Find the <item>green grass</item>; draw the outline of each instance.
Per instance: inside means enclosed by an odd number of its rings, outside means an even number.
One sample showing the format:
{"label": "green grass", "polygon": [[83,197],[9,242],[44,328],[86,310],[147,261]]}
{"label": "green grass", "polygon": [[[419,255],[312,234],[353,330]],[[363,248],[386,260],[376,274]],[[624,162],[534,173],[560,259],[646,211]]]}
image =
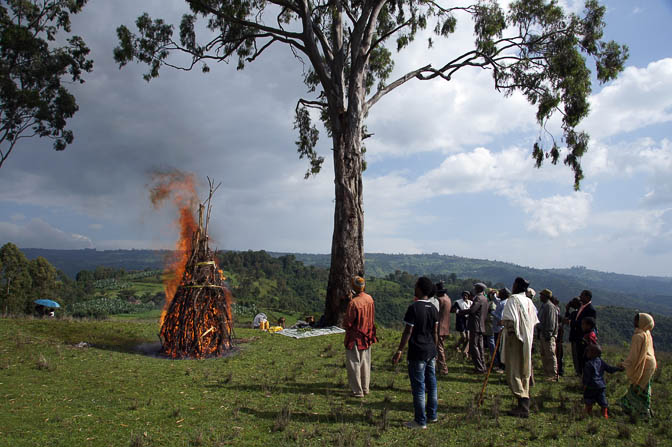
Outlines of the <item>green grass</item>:
{"label": "green grass", "polygon": [[[492,374],[484,406],[477,410],[471,402],[480,390],[482,377],[470,376],[471,367],[455,357],[451,359],[450,374],[439,379],[439,423],[422,432],[406,430],[400,424],[412,418],[412,398],[404,366],[393,367],[389,361],[401,335],[397,331],[380,329],[380,342],[374,345],[371,394],[360,401],[347,395],[342,334],[299,340],[237,327],[240,351],[229,358],[173,361],[140,355],[134,349],[141,343],[157,341],[156,315],[151,313],[102,321],[0,319],[0,446],[124,446],[325,445],[516,446],[619,446],[668,445],[672,432],[667,423],[671,414],[670,385],[672,373],[668,356],[659,355],[660,373],[653,384],[654,422],[632,424],[614,403],[627,387],[623,373],[608,376],[612,419],[575,420],[582,405],[577,381],[569,378],[558,384],[540,384],[533,388],[536,410],[529,420],[519,420],[504,416],[513,401],[502,375]],[[620,351],[607,350],[604,357],[615,362],[624,354]],[[81,340],[93,345],[89,348],[74,347]]]}

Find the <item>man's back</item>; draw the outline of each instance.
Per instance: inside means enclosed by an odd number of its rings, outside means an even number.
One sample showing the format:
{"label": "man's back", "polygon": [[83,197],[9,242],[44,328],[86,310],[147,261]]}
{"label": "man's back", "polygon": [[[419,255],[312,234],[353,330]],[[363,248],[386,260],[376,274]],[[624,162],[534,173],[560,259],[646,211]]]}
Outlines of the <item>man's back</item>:
{"label": "man's back", "polygon": [[444,295],[438,298],[439,304],[439,336],[445,336],[449,335],[450,331],[450,320],[451,304],[452,306],[451,300],[448,295]]}
{"label": "man's back", "polygon": [[473,331],[484,334],[487,315],[488,305],[487,298],[482,294],[480,294],[475,296],[472,304],[469,310],[468,330]]}
{"label": "man's back", "polygon": [[434,340],[434,333],[435,327],[438,322],[438,313],[434,305],[427,300],[418,300],[409,306],[404,318],[404,322],[413,328],[409,342],[408,359],[416,361],[427,361],[436,355],[436,346]]}
{"label": "man's back", "polygon": [[355,342],[357,345],[358,349],[367,349],[370,345],[376,341],[374,328],[375,316],[375,307],[373,298],[368,294],[361,292],[351,300],[346,311],[343,322],[343,326],[346,331],[345,342],[346,349],[351,349]]}

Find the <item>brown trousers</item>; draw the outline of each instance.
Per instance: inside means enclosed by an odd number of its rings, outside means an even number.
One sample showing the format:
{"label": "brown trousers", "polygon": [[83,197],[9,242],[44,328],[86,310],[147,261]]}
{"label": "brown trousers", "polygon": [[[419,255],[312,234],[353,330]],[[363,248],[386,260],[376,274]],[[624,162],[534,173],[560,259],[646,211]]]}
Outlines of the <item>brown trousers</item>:
{"label": "brown trousers", "polygon": [[542,337],[540,338],[541,350],[542,361],[544,373],[545,376],[553,378],[557,377],[558,373],[557,367],[556,346],[556,337],[552,336],[549,341]]}
{"label": "brown trousers", "polygon": [[484,354],[484,338],[483,333],[476,332],[474,331],[470,331],[469,344],[469,350],[475,369],[480,372],[486,372]]}
{"label": "brown trousers", "polygon": [[449,337],[446,336],[438,336],[437,355],[437,360],[438,372],[444,374],[448,373],[448,370],[446,362],[445,346],[444,343],[445,339]]}
{"label": "brown trousers", "polygon": [[346,366],[349,384],[354,395],[360,396],[369,393],[371,358],[371,348],[364,350],[358,350],[356,345],[351,349],[346,351]]}

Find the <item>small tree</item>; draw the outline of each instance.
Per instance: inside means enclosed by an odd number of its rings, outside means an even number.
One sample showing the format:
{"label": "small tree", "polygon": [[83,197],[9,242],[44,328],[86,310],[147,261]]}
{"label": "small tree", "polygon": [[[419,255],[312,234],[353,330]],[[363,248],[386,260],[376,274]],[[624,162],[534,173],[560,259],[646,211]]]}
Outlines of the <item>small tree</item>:
{"label": "small tree", "polygon": [[28,269],[32,280],[32,296],[37,299],[42,298],[48,298],[52,299],[55,295],[56,290],[57,272],[56,268],[43,257],[40,256],[33,260],[29,261]]}
{"label": "small tree", "polygon": [[[491,70],[494,88],[508,96],[518,90],[537,108],[537,119],[541,130],[555,112],[562,116],[563,141],[567,147],[563,162],[573,170],[577,190],[583,176],[580,161],[587,149],[588,135],[574,129],[587,114],[591,82],[586,56],[596,62],[597,78],[602,82],[614,79],[622,69],[628,50],[615,42],[602,42],[604,9],[596,0],[586,0],[584,15],[568,14],[553,0],[520,0],[512,2],[506,12],[495,0],[479,0],[472,4],[452,1],[428,0],[185,0],[192,12],[184,15],[179,26],[179,37],[174,36],[174,26],[144,14],[136,20],[137,36],[123,25],[117,29],[120,44],[113,54],[121,66],[135,60],[150,65],[145,80],[158,77],[161,66],[190,70],[200,65],[204,72],[209,71],[207,63],[236,58],[240,69],[254,61],[273,45],[285,44],[298,59],[308,58],[310,68],[303,79],[313,97],[297,101],[294,127],[299,130],[298,155],[311,163],[305,177],[319,172],[324,159],[315,150],[319,135],[308,109],[317,109],[332,141],[335,176],[335,207],[330,270],[325,309],[326,324],[338,323],[345,307],[351,276],[364,273],[362,172],[365,168],[363,140],[369,136],[364,121],[370,109],[384,96],[412,79],[450,81],[459,70],[476,68]],[[471,19],[474,27],[474,46],[449,56],[440,68],[425,64],[388,83],[394,62],[390,45],[400,51],[407,47],[420,30],[430,26],[437,37],[446,38],[455,30],[458,17]],[[532,149],[538,167],[548,157],[554,165],[561,159],[561,149],[555,138],[542,134]],[[202,40],[197,39],[196,25],[199,17],[205,19],[210,34]],[[184,53],[191,59],[186,66],[177,66],[170,53]]]}
{"label": "small tree", "polygon": [[37,136],[52,139],[54,149],[60,151],[73,141],[73,132],[66,129],[66,121],[73,116],[78,109],[75,98],[62,84],[64,77],[83,83],[82,72],[91,72],[94,63],[86,57],[90,51],[80,36],[71,36],[63,46],[55,46],[56,34],[71,32],[70,14],[79,13],[88,0],[7,0],[0,3],[0,168],[21,139]]}
{"label": "small tree", "polygon": [[23,313],[26,309],[30,301],[32,282],[29,273],[29,261],[14,243],[7,243],[0,248],[0,264],[2,268],[0,272],[0,301],[4,314],[10,314]]}

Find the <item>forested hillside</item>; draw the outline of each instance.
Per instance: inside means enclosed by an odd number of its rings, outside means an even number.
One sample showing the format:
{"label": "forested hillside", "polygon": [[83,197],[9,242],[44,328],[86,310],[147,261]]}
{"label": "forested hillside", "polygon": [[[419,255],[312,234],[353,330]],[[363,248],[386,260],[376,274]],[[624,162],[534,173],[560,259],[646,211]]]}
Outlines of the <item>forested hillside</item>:
{"label": "forested hillside", "polygon": [[[588,289],[593,292],[594,302],[598,305],[605,305],[645,309],[672,316],[672,277],[645,277],[601,272],[580,267],[565,269],[537,269],[504,262],[434,254],[409,255],[405,254],[386,254],[368,253],[366,257],[366,275],[381,277],[398,270],[408,272],[415,275],[429,274],[442,275],[454,275],[461,278],[487,278],[490,282],[506,284],[509,288],[515,276],[523,276],[531,282],[533,288],[538,289],[548,288],[564,302],[579,294],[581,290]],[[295,254],[296,259],[310,265],[329,267],[329,255]]]}
{"label": "forested hillside", "polygon": [[[248,252],[223,252],[219,257],[220,265],[228,276],[236,302],[245,306],[255,305],[256,309],[295,313],[312,314],[319,318],[323,309],[328,270],[323,267],[307,266],[297,260],[294,255],[286,255],[276,258],[265,252]],[[374,297],[376,304],[376,319],[378,324],[389,327],[399,327],[406,309],[413,299],[414,285],[418,275],[398,270],[382,277],[367,276],[367,292]],[[598,317],[600,341],[607,344],[628,344],[633,332],[633,319],[636,309],[610,306],[598,306]],[[449,296],[456,300],[462,291],[471,289],[475,281],[484,281],[488,286],[500,288],[505,284],[494,283],[483,277],[459,278],[453,274],[428,274],[434,282],[445,281]],[[656,320],[655,341],[658,349],[672,350],[672,318],[654,313]],[[638,309],[643,312],[653,312],[649,307]]]}
{"label": "forested hillside", "polygon": [[[366,257],[366,277],[382,278],[397,271],[418,275],[438,275],[448,278],[480,278],[509,286],[517,275],[529,279],[535,289],[550,288],[563,302],[576,296],[584,289],[593,290],[595,304],[602,305],[647,309],[654,312],[672,316],[672,277],[637,276],[602,272],[579,267],[564,269],[537,269],[504,262],[435,254],[424,254],[416,255],[368,253]],[[162,268],[166,258],[172,252],[164,250],[117,250],[101,251],[88,249],[76,250],[21,249],[29,260],[42,256],[72,279],[80,270],[93,270],[99,266],[137,270]],[[325,254],[292,254],[296,260],[308,266],[328,268],[330,257]],[[289,253],[267,253],[276,258],[287,256]],[[262,293],[268,291],[262,287]]]}
{"label": "forested hillside", "polygon": [[67,250],[28,248],[20,248],[28,259],[34,259],[40,256],[45,258],[59,270],[63,272],[73,280],[77,273],[83,270],[95,270],[99,265],[118,269],[122,268],[128,271],[132,270],[157,269],[164,268],[166,257],[173,253],[168,250],[106,250],[100,251],[95,249]]}
{"label": "forested hillside", "polygon": [[[534,269],[501,262],[437,255],[402,255],[368,254],[367,259],[367,289],[377,301],[377,323],[387,326],[399,326],[405,310],[412,299],[414,282],[419,275],[428,275],[433,281],[444,280],[450,296],[456,299],[462,290],[470,289],[475,281],[480,280],[493,287],[509,287],[514,277],[520,275],[527,277],[536,289],[551,288],[564,304],[584,288],[592,289],[599,314],[600,335],[603,342],[619,344],[627,343],[632,333],[632,318],[636,311],[652,313],[656,320],[655,338],[658,349],[672,350],[672,298],[665,295],[670,278],[648,278],[598,272],[582,268],[547,270]],[[321,315],[323,310],[328,274],[328,255],[285,254],[247,251],[245,252],[219,252],[220,267],[224,270],[239,310],[251,312],[259,310]],[[60,270],[72,272],[76,266],[87,265],[85,272],[78,270],[70,277],[79,277],[77,282],[61,276],[57,296],[61,296],[64,304],[71,306],[78,302],[88,301],[101,294],[93,288],[87,275],[108,277],[116,269],[139,270],[160,267],[169,251],[129,250],[101,251],[91,250],[24,250],[28,258],[40,254]],[[647,296],[625,293],[639,288],[651,292],[654,285],[658,293]],[[155,299],[156,292],[143,291],[141,301],[148,302]]]}

